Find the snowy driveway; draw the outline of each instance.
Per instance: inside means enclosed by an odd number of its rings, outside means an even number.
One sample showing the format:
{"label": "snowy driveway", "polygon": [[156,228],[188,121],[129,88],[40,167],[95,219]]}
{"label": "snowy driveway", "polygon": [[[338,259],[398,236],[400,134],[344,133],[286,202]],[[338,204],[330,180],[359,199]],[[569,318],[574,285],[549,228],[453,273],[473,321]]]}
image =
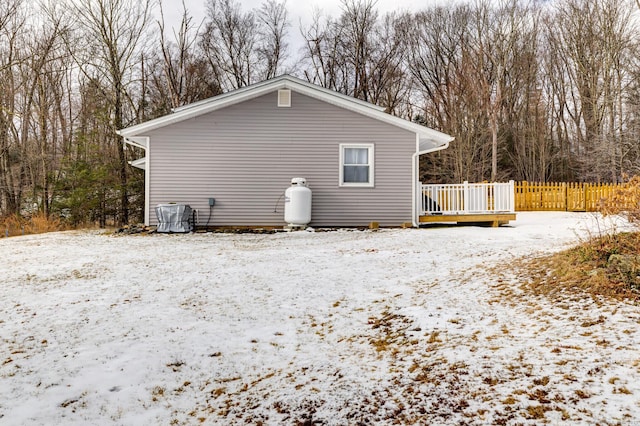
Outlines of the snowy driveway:
{"label": "snowy driveway", "polygon": [[65,424],[313,424],[559,424],[631,424],[640,422],[640,310],[630,304],[571,299],[562,304],[515,291],[509,263],[520,257],[558,250],[577,240],[578,232],[598,225],[593,215],[570,213],[520,213],[511,227],[493,228],[461,227],[369,231],[299,232],[268,235],[194,234],[182,235],[110,236],[92,232],[53,233],[0,240],[0,423],[10,425]]}

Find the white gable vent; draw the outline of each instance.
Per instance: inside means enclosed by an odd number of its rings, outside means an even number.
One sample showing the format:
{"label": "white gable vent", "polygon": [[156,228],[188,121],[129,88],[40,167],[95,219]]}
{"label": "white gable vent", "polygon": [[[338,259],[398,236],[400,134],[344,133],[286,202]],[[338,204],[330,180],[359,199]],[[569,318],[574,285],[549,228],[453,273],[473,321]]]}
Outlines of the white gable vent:
{"label": "white gable vent", "polygon": [[281,89],[279,90],[278,91],[278,107],[290,107],[291,105],[291,93],[290,89]]}

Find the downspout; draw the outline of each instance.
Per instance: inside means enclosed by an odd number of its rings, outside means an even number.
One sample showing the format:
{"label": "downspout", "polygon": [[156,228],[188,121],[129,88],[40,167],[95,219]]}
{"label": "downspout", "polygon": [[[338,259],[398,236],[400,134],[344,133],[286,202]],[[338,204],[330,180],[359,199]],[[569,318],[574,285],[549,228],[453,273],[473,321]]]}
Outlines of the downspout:
{"label": "downspout", "polygon": [[412,156],[413,167],[412,174],[412,190],[413,194],[412,201],[412,227],[419,228],[419,209],[423,203],[418,203],[420,195],[421,188],[418,188],[419,162],[419,157],[421,155],[438,151],[448,148],[449,144],[453,139],[453,138],[441,145],[431,149],[419,151],[419,136],[417,133],[416,138],[417,150]]}
{"label": "downspout", "polygon": [[412,165],[413,163],[412,172],[412,225],[415,229],[419,227],[418,219],[419,215],[418,208],[418,186],[417,177],[419,165],[418,159],[420,154],[421,153],[417,152],[412,155]]}
{"label": "downspout", "polygon": [[150,167],[151,160],[149,141],[149,137],[146,137],[146,142],[145,157],[146,159],[145,163],[144,178],[144,189],[145,193],[144,198],[144,223],[146,227],[150,225]]}

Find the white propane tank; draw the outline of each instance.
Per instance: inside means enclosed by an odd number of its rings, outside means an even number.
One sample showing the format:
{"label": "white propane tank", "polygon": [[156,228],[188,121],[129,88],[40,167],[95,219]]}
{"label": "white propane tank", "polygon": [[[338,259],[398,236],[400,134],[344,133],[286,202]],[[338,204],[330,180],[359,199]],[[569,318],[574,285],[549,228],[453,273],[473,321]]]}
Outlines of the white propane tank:
{"label": "white propane tank", "polygon": [[291,227],[305,227],[311,220],[312,194],[311,190],[307,186],[305,178],[293,178],[291,181],[291,185],[285,192],[284,215],[285,222]]}

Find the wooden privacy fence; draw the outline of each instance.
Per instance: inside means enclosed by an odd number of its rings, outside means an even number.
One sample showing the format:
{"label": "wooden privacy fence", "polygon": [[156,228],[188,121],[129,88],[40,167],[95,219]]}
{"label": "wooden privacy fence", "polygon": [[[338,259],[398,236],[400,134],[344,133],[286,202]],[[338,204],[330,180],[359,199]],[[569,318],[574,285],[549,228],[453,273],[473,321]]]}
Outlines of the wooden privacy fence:
{"label": "wooden privacy fence", "polygon": [[514,188],[515,194],[515,207],[516,211],[598,211],[600,208],[601,200],[612,195],[616,188],[620,188],[619,184],[566,183],[533,183],[524,181],[516,183]]}

